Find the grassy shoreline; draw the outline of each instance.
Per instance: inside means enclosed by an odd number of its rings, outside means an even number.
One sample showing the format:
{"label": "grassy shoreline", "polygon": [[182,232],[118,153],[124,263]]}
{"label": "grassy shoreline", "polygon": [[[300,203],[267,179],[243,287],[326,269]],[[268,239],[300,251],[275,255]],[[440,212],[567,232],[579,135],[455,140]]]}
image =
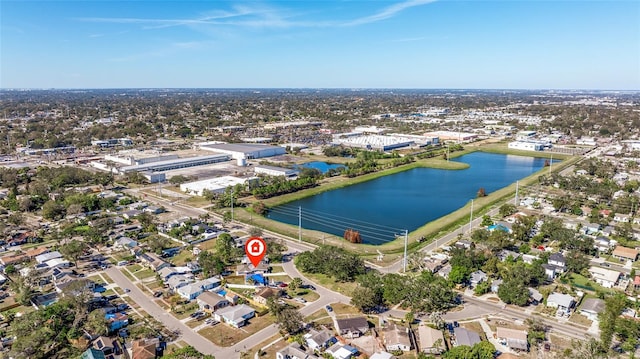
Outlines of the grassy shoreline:
{"label": "grassy shoreline", "polygon": [[[422,167],[455,170],[467,169],[469,165],[461,162],[449,161],[439,158],[430,158],[390,169],[353,178],[335,178],[324,180],[320,186],[294,193],[268,199],[263,201],[268,206],[277,206],[324,192],[372,180],[384,176]],[[302,241],[314,244],[328,244],[344,248],[360,255],[366,259],[375,259],[378,251],[384,253],[385,257],[382,264],[389,263],[401,257],[404,247],[403,237],[379,245],[367,244],[353,244],[346,241],[341,237],[318,231],[302,229]],[[468,221],[470,210],[470,202],[464,206],[446,215],[429,222],[409,233],[408,250],[413,251],[454,230]],[[246,209],[237,209],[236,214],[236,219],[243,222],[262,227],[270,231],[297,239],[299,234],[297,226],[279,222],[257,215]],[[491,193],[485,197],[474,199],[474,218],[478,218],[514,195],[516,184],[512,184]],[[548,153],[535,153],[509,149],[503,144],[499,145],[470,146],[463,151],[452,153],[451,158],[459,157],[472,152],[482,152],[519,155],[524,155],[531,157],[547,158]],[[563,160],[558,164],[553,163],[552,172],[560,171],[578,161],[582,157],[554,154],[554,159]],[[549,171],[547,166],[518,181],[520,185],[525,187],[533,184],[538,181],[538,177]],[[419,243],[417,239],[424,236],[426,240]]]}

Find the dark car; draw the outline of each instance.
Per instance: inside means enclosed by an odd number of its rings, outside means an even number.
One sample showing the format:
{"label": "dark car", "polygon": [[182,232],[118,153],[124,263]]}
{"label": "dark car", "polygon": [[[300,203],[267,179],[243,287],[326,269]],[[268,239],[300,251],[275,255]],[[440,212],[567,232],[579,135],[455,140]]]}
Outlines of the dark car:
{"label": "dark car", "polygon": [[153,296],[157,298],[162,296],[163,294],[163,292],[162,291],[158,291],[154,293]]}
{"label": "dark car", "polygon": [[328,312],[332,312],[333,310],[333,308],[329,305],[328,305],[325,307]]}

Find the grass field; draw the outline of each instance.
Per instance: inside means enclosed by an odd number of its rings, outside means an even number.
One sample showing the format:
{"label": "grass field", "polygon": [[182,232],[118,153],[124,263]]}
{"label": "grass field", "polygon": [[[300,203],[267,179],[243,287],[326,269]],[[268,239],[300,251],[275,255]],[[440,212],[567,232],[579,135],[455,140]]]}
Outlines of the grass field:
{"label": "grass field", "polygon": [[358,285],[354,282],[337,282],[332,278],[328,276],[321,274],[315,274],[305,273],[305,276],[311,280],[311,281],[329,289],[343,294],[347,296],[352,296],[353,292]]}
{"label": "grass field", "polygon": [[198,333],[217,345],[225,347],[230,346],[241,341],[246,338],[274,323],[273,317],[270,315],[266,315],[250,319],[249,325],[237,329],[223,323],[220,323],[212,327],[208,327],[201,330]]}

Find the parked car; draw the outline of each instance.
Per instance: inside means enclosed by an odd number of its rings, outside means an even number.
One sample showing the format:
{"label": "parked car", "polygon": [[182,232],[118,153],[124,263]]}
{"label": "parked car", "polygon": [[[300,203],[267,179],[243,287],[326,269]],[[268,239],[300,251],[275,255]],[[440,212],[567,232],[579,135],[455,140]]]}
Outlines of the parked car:
{"label": "parked car", "polygon": [[292,300],[294,300],[300,303],[304,303],[308,302],[303,298],[301,297],[297,297]]}
{"label": "parked car", "polygon": [[325,307],[328,312],[332,312],[333,310],[333,308],[329,305],[328,305]]}
{"label": "parked car", "polygon": [[162,296],[163,294],[163,292],[161,291],[157,291],[152,295],[157,298]]}

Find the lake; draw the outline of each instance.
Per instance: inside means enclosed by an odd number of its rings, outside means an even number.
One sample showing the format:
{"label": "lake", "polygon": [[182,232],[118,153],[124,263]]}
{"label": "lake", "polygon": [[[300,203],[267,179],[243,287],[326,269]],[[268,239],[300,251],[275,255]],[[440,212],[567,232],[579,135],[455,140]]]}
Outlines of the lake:
{"label": "lake", "polygon": [[364,243],[379,244],[393,240],[405,230],[412,231],[427,223],[457,210],[475,198],[480,187],[484,188],[487,194],[511,184],[541,169],[546,159],[542,158],[474,152],[452,160],[469,164],[470,168],[463,170],[449,170],[426,168],[416,168],[343,188],[329,191],[272,208],[267,217],[282,222],[297,225],[299,209],[302,214],[302,227],[333,234],[342,237],[346,229],[351,228],[359,231]]}
{"label": "lake", "polygon": [[313,161],[315,162],[311,162],[303,163],[294,167],[296,169],[300,169],[301,167],[305,167],[309,168],[318,169],[321,173],[325,174],[327,172],[331,169],[337,169],[345,167],[344,165],[340,164],[334,164],[323,162],[317,161]]}

